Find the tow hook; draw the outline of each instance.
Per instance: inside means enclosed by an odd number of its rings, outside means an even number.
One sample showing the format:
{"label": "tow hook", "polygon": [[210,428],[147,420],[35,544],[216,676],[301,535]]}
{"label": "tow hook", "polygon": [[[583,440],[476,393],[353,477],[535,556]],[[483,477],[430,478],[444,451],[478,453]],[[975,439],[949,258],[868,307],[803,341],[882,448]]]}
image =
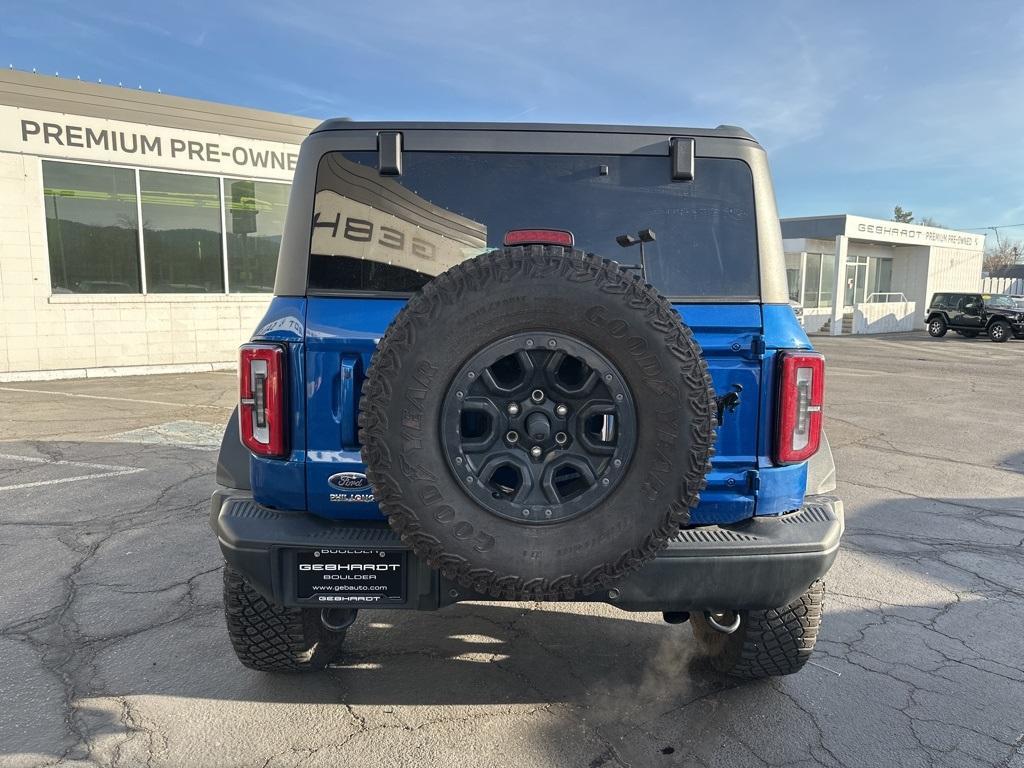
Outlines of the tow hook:
{"label": "tow hook", "polygon": [[723,611],[704,611],[704,618],[711,627],[720,633],[728,635],[733,633],[740,627],[741,619],[739,612]]}
{"label": "tow hook", "polygon": [[736,383],[732,385],[733,389],[720,396],[716,397],[717,409],[717,419],[720,426],[723,422],[724,412],[733,413],[740,402],[740,393],[744,390],[741,384]]}
{"label": "tow hook", "polygon": [[323,608],[320,614],[320,620],[324,628],[332,632],[341,632],[345,630],[353,624],[356,618],[358,610],[353,609],[331,608]]}

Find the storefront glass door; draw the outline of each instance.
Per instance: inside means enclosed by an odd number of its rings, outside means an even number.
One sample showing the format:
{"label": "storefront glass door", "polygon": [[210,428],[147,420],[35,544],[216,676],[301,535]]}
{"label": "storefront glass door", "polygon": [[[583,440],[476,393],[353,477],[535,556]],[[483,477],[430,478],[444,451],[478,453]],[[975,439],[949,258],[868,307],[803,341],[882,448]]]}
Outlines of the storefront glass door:
{"label": "storefront glass door", "polygon": [[859,257],[847,262],[846,269],[846,279],[844,295],[844,308],[853,308],[854,304],[863,302],[866,294],[867,278],[867,257]]}

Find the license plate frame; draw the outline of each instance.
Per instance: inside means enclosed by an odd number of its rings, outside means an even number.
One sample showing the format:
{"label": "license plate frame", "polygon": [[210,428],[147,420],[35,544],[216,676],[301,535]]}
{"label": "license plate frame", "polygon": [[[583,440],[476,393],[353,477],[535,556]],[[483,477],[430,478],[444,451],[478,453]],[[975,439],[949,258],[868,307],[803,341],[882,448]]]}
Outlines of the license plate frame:
{"label": "license plate frame", "polygon": [[400,550],[325,547],[313,549],[295,550],[290,560],[296,600],[300,603],[324,606],[363,605],[381,606],[402,604],[406,600],[408,576],[408,552]]}

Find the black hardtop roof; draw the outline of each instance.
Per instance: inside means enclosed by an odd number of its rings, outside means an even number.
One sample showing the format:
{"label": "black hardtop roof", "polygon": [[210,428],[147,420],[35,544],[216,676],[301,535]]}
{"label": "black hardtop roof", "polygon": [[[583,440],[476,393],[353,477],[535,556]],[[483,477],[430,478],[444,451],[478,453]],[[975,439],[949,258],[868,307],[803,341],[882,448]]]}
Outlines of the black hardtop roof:
{"label": "black hardtop roof", "polygon": [[453,130],[545,132],[605,133],[614,134],[644,134],[666,136],[710,137],[742,140],[757,143],[753,136],[742,128],[729,125],[720,125],[714,128],[666,127],[629,125],[619,125],[543,123],[459,122],[397,122],[389,121],[375,122],[369,121],[361,122],[340,118],[326,120],[314,129],[313,133],[329,131],[378,130],[438,131]]}

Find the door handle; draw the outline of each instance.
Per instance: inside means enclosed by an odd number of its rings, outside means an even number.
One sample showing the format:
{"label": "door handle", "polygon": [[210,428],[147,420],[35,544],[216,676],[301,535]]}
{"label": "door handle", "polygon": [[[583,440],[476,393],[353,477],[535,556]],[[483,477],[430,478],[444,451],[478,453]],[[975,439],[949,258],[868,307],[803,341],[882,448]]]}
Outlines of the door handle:
{"label": "door handle", "polygon": [[347,354],[342,356],[340,366],[340,376],[341,380],[339,410],[341,417],[341,443],[344,450],[358,450],[358,398],[362,381],[362,367],[360,355]]}

